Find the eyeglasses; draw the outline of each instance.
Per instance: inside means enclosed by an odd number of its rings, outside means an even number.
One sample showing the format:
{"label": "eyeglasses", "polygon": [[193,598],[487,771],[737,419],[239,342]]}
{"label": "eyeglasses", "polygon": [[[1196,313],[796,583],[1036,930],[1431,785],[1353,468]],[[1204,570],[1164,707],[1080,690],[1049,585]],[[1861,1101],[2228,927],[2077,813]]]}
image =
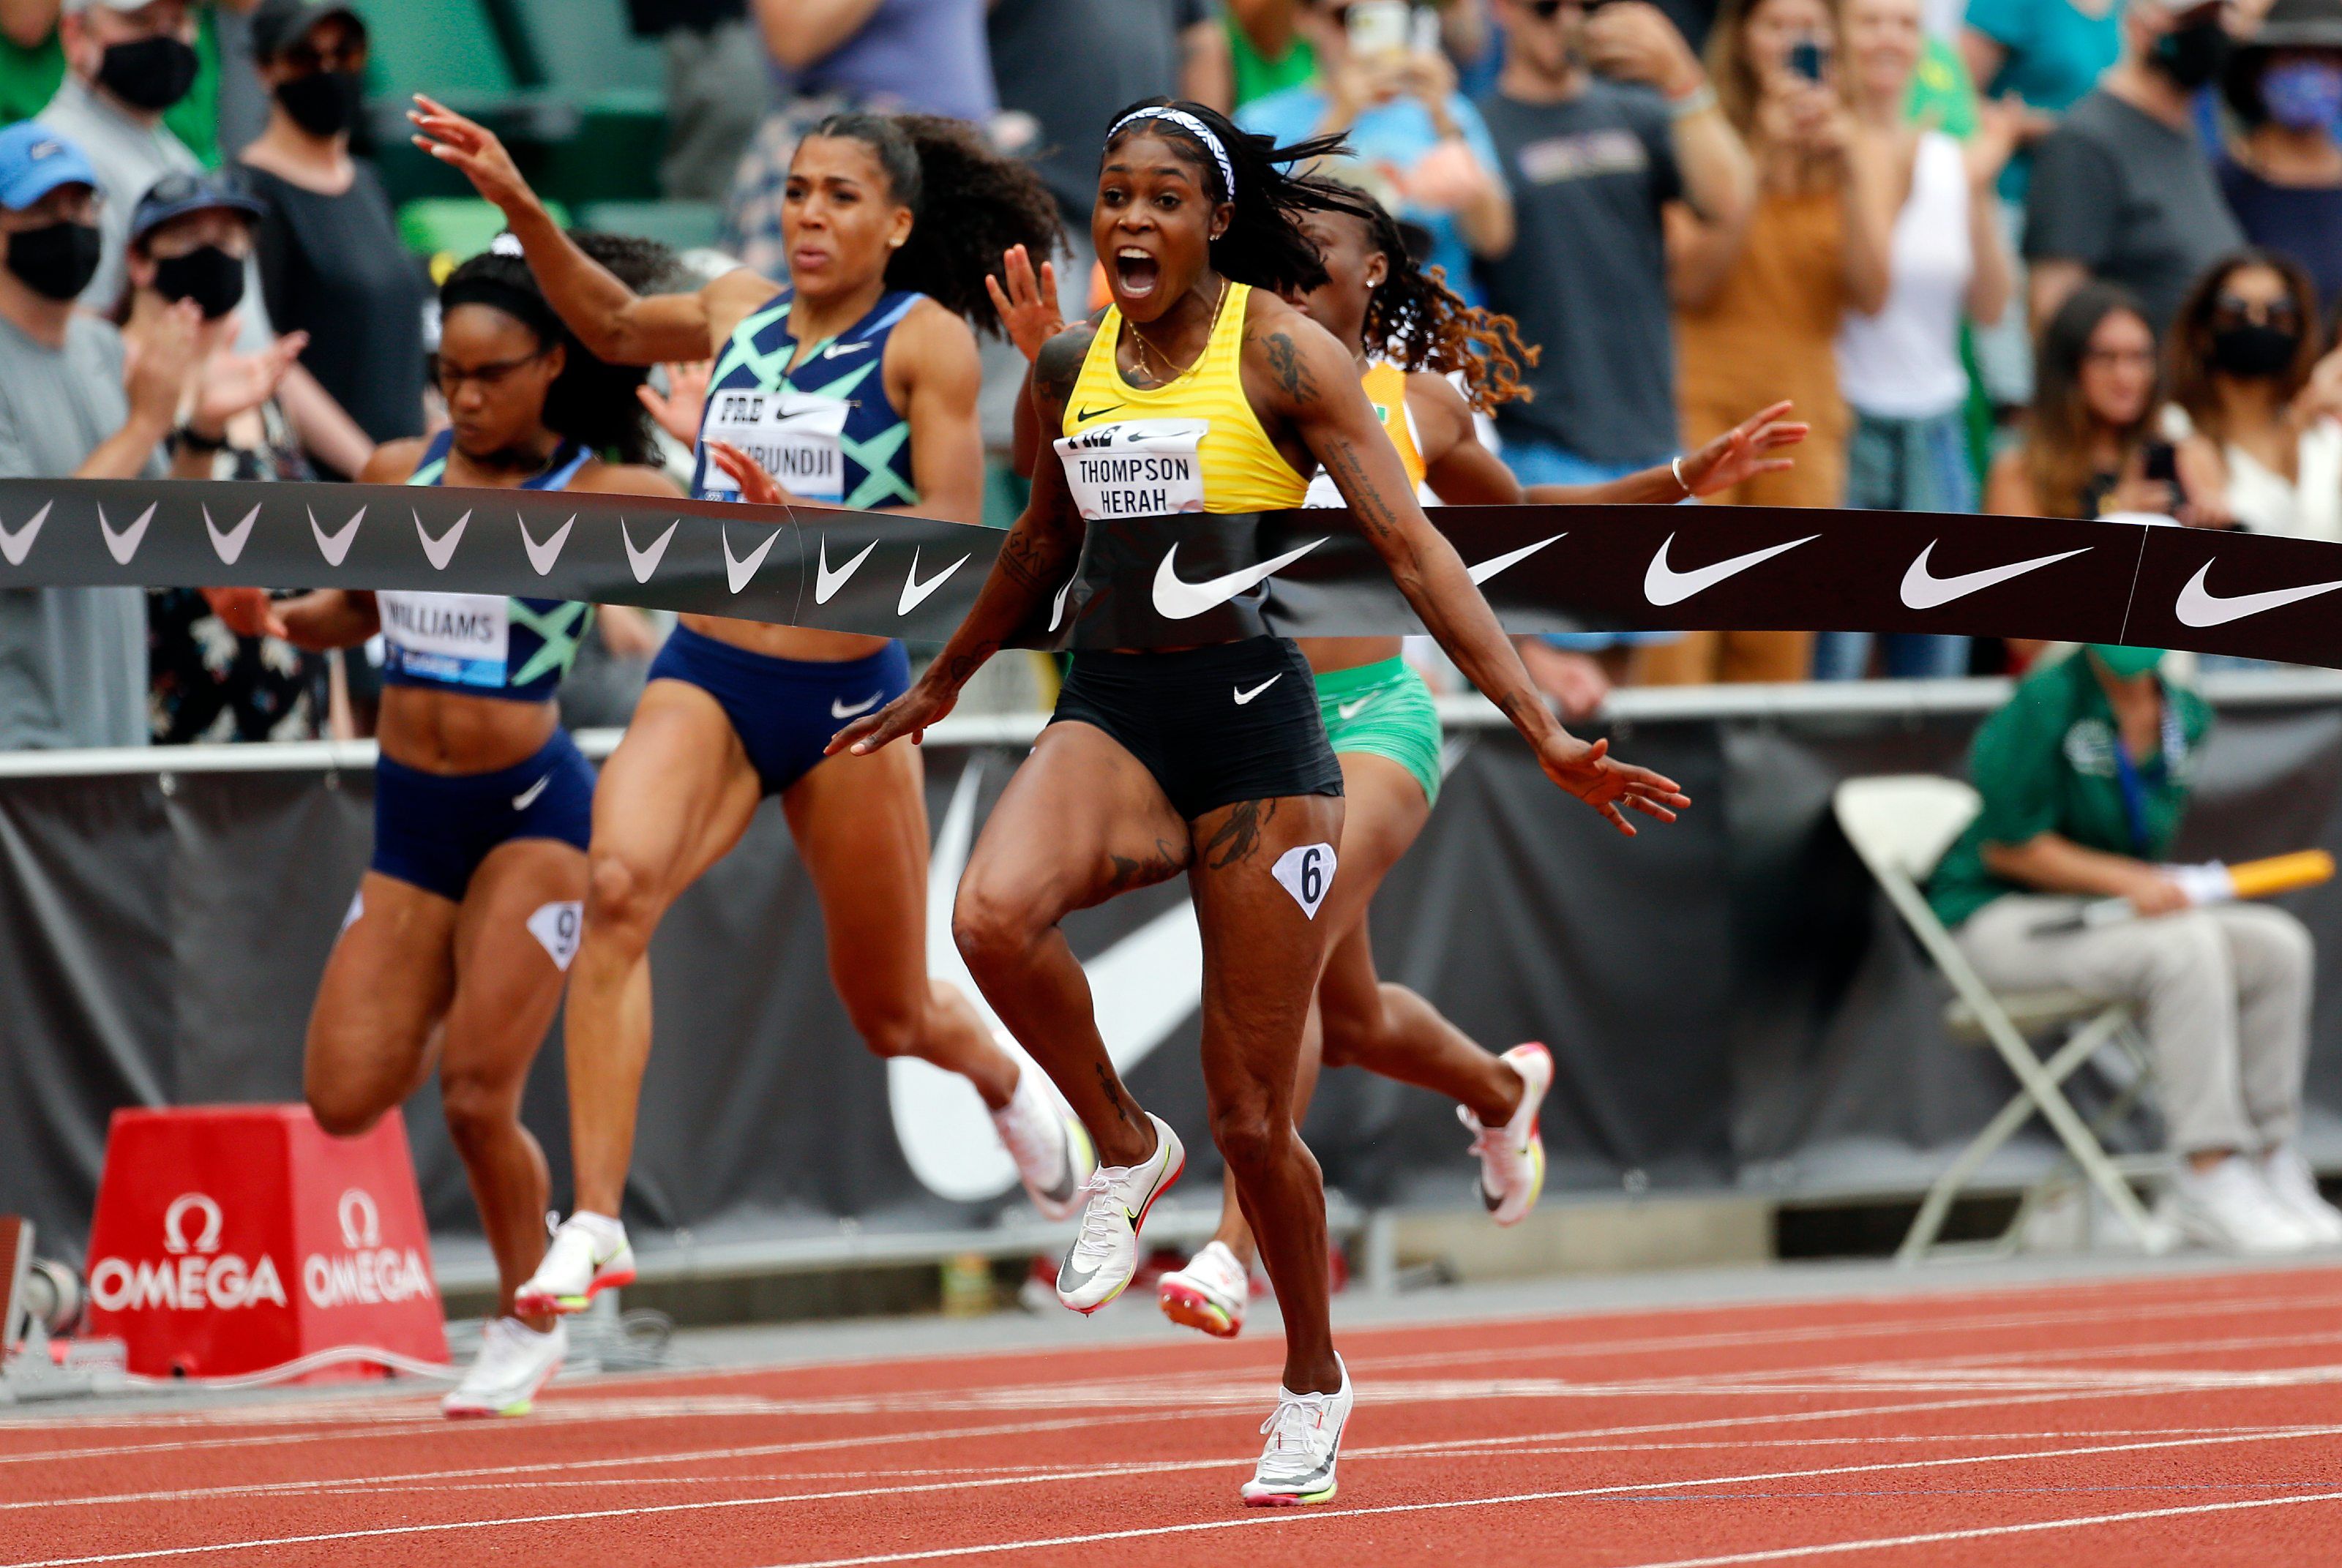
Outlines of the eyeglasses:
{"label": "eyeglasses", "polygon": [[1574,5],[1590,12],[1603,0],[1594,0],[1594,4],[1587,4],[1583,0],[1526,0],[1526,9],[1542,22],[1551,22],[1565,9]]}
{"label": "eyeglasses", "polygon": [[2300,324],[2299,313],[2290,300],[2267,301],[2247,300],[2237,295],[2223,294],[2214,299],[2212,314],[2216,321],[2253,322],[2288,330],[2297,328]]}
{"label": "eyeglasses", "polygon": [[465,382],[477,382],[484,392],[493,392],[512,375],[530,364],[544,357],[546,351],[541,350],[536,353],[504,361],[492,363],[466,369],[453,365],[442,359],[435,365],[435,380],[443,395],[452,401]]}

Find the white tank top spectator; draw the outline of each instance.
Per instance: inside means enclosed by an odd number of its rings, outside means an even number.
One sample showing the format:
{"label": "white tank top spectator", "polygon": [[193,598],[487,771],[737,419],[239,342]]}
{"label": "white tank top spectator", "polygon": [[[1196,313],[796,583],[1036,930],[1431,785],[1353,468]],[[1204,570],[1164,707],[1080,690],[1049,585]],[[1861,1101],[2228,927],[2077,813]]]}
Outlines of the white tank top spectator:
{"label": "white tank top spectator", "polygon": [[[1846,15],[1851,96],[1869,133],[1892,148],[1906,195],[1891,231],[1887,301],[1875,315],[1847,312],[1835,340],[1840,390],[1855,418],[1847,452],[1847,505],[1871,510],[1965,513],[1975,510],[1977,487],[1967,450],[1965,409],[1970,385],[1958,348],[1963,316],[1987,325],[1998,320],[2010,297],[2012,272],[2000,234],[1994,184],[2017,142],[2022,109],[2014,105],[1980,105],[1977,131],[1966,148],[1942,131],[1908,125],[1907,108],[1923,46],[1921,0],[1848,0]],[[1892,676],[1951,677],[1967,672],[1966,638],[1828,631],[1816,640],[1816,677],[1849,680],[1867,674],[1876,644]]]}
{"label": "white tank top spectator", "polygon": [[2185,421],[2183,448],[2216,489],[2221,514],[2250,532],[2342,542],[2342,428],[2330,408],[2332,372],[2315,375],[2323,338],[2313,279],[2298,263],[2271,252],[2249,251],[2223,259],[2190,291],[2173,326],[2169,352],[2171,395]]}

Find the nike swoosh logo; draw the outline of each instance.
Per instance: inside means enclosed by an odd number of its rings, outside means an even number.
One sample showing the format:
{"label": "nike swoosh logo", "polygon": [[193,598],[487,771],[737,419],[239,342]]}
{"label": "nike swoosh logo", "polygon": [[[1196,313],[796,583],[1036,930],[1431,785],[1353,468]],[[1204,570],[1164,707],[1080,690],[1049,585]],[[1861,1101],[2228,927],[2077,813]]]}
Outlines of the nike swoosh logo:
{"label": "nike swoosh logo", "polygon": [[918,551],[915,546],[915,556],[898,603],[897,618],[906,615],[927,598],[971,557],[965,553],[959,559],[924,584],[920,583],[917,576]]}
{"label": "nike swoosh logo", "polygon": [[[1165,1044],[1198,1010],[1203,970],[1201,938],[1192,901],[1183,895],[1125,938],[1083,961],[1096,1002],[1096,1025],[1116,1070],[1127,1074]],[[886,1063],[890,1120],[905,1163],[926,1190],[951,1202],[987,1202],[1016,1190],[1018,1174],[983,1104],[964,1078],[906,1055]],[[960,990],[1010,1056],[1026,1071],[1041,1072],[1004,1031],[970,976],[950,933],[954,899],[974,841],[978,802],[988,770],[978,761],[962,770],[938,823],[929,870],[926,954],[928,974]]]}
{"label": "nike swoosh logo", "polygon": [[543,544],[539,544],[530,534],[524,518],[516,514],[516,520],[523,534],[525,550],[532,567],[539,576],[546,575],[556,562],[575,521],[575,514]]}
{"label": "nike swoosh logo", "polygon": [[831,712],[833,718],[840,720],[850,719],[867,712],[876,705],[883,694],[883,690],[856,704],[846,704],[839,699],[833,698]]}
{"label": "nike swoosh logo", "polygon": [[316,521],[313,508],[307,510],[313,534],[321,554],[329,564],[338,568],[343,564],[367,509],[362,505],[338,532],[330,535],[325,533]]}
{"label": "nike swoosh logo", "polygon": [[1178,576],[1175,568],[1176,544],[1165,554],[1153,582],[1153,603],[1158,614],[1170,620],[1182,620],[1199,615],[1253,588],[1326,541],[1323,536],[1269,561],[1200,583],[1188,583]]}
{"label": "nike swoosh logo", "polygon": [[1670,534],[1647,567],[1644,586],[1646,602],[1660,608],[1678,604],[1764,562],[1819,537],[1815,534],[1752,552],[1688,572],[1678,572],[1669,565],[1667,556],[1675,534]]}
{"label": "nike swoosh logo", "polygon": [[468,509],[439,539],[433,540],[420,521],[419,511],[410,508],[417,534],[427,560],[435,571],[444,571],[451,560],[472,514]]}
{"label": "nike swoosh logo", "polygon": [[102,504],[97,509],[98,519],[109,553],[119,565],[128,566],[136,553],[155,511],[155,504],[150,504],[133,523],[117,534],[108,525]]}
{"label": "nike swoosh logo", "polygon": [[0,555],[12,566],[20,566],[27,557],[35,540],[51,510],[53,502],[43,504],[27,522],[13,532],[0,524]]}
{"label": "nike swoosh logo", "polygon": [[1246,705],[1283,677],[1281,672],[1247,692],[1232,688],[1235,703],[1238,705]]}
{"label": "nike swoosh logo", "polygon": [[833,573],[826,564],[826,534],[821,542],[817,561],[816,600],[817,604],[826,604],[842,587],[875,549],[876,541],[873,541]]}
{"label": "nike swoosh logo", "polygon": [[1070,1293],[1077,1293],[1095,1278],[1099,1270],[1095,1268],[1085,1272],[1074,1271],[1069,1258],[1060,1270],[1060,1288]]}
{"label": "nike swoosh logo", "polygon": [[633,544],[623,517],[621,521],[622,538],[631,570],[638,584],[647,584],[661,561],[669,543],[679,526],[679,518],[675,520],[647,550],[638,550]]}
{"label": "nike swoosh logo", "polygon": [[1374,694],[1349,703],[1338,703],[1336,708],[1340,720],[1346,723],[1355,717],[1356,714],[1377,700],[1381,694]]}
{"label": "nike swoosh logo", "polygon": [[1076,410],[1076,418],[1077,422],[1085,422],[1126,406],[1124,403],[1118,402],[1113,404],[1104,405],[1096,409],[1081,408]]}
{"label": "nike swoosh logo", "polygon": [[520,794],[513,798],[513,809],[516,812],[525,811],[541,794],[548,785],[553,775],[549,772]]}
{"label": "nike swoosh logo", "polygon": [[233,528],[223,533],[215,526],[206,504],[202,510],[206,531],[216,554],[225,564],[235,565],[254,527],[260,507],[255,504]]}
{"label": "nike swoosh logo", "polygon": [[1076,580],[1070,579],[1058,591],[1054,599],[1051,617],[1046,629],[1054,633],[1058,627],[1062,619],[1067,598]]}
{"label": "nike swoosh logo", "polygon": [[1469,567],[1466,574],[1476,585],[1482,584],[1505,570],[1541,550],[1560,538],[1565,537],[1566,534],[1558,534]]}
{"label": "nike swoosh logo", "polygon": [[727,529],[722,531],[722,544],[730,593],[736,594],[743,591],[761,565],[782,530],[776,529],[743,561],[736,561],[729,548]]}
{"label": "nike swoosh logo", "polygon": [[851,344],[834,344],[825,350],[821,357],[828,359],[866,350],[873,346],[872,342],[866,340]]}
{"label": "nike swoosh logo", "polygon": [[2207,561],[2182,590],[2175,605],[2175,615],[2182,624],[2192,628],[2205,628],[2229,623],[2342,589],[2342,580],[2224,597],[2212,594],[2206,584],[2212,563]]}
{"label": "nike swoosh logo", "polygon": [[1943,577],[1936,576],[1927,569],[1934,544],[1941,541],[1933,541],[1909,565],[1899,586],[1903,605],[1913,610],[1931,609],[2056,563],[2084,554],[2091,548],[2087,546],[2003,565]]}

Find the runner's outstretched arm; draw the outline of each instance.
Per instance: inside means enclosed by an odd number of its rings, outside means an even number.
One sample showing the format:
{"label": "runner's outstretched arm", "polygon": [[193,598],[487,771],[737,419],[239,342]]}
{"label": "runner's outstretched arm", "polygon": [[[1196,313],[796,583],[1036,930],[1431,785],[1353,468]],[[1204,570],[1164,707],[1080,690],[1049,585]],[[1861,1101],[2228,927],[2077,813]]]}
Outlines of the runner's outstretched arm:
{"label": "runner's outstretched arm", "polygon": [[[1085,531],[1059,464],[1044,461],[1035,473],[1031,499],[1005,541],[976,601],[939,656],[901,698],[839,731],[827,746],[827,754],[872,752],[906,734],[916,743],[926,727],[949,714],[965,682],[1065,584],[1079,555]],[[1045,346],[1032,371],[1036,412],[1047,427],[1056,427],[1096,330],[1086,325],[1058,335]]]}

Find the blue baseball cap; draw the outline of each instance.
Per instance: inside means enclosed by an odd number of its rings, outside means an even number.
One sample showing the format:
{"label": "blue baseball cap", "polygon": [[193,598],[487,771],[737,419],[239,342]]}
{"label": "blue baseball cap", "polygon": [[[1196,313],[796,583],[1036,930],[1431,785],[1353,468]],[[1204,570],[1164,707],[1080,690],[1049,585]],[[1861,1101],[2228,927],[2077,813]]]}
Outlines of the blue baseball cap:
{"label": "blue baseball cap", "polygon": [[265,213],[260,203],[215,175],[173,172],[163,176],[144,194],[134,210],[129,236],[134,245],[145,240],[154,229],[194,212],[216,209],[233,211],[256,222]]}
{"label": "blue baseball cap", "polygon": [[97,186],[95,172],[84,153],[71,142],[38,121],[23,121],[0,131],[0,205],[19,212],[31,207],[55,189],[71,183]]}

